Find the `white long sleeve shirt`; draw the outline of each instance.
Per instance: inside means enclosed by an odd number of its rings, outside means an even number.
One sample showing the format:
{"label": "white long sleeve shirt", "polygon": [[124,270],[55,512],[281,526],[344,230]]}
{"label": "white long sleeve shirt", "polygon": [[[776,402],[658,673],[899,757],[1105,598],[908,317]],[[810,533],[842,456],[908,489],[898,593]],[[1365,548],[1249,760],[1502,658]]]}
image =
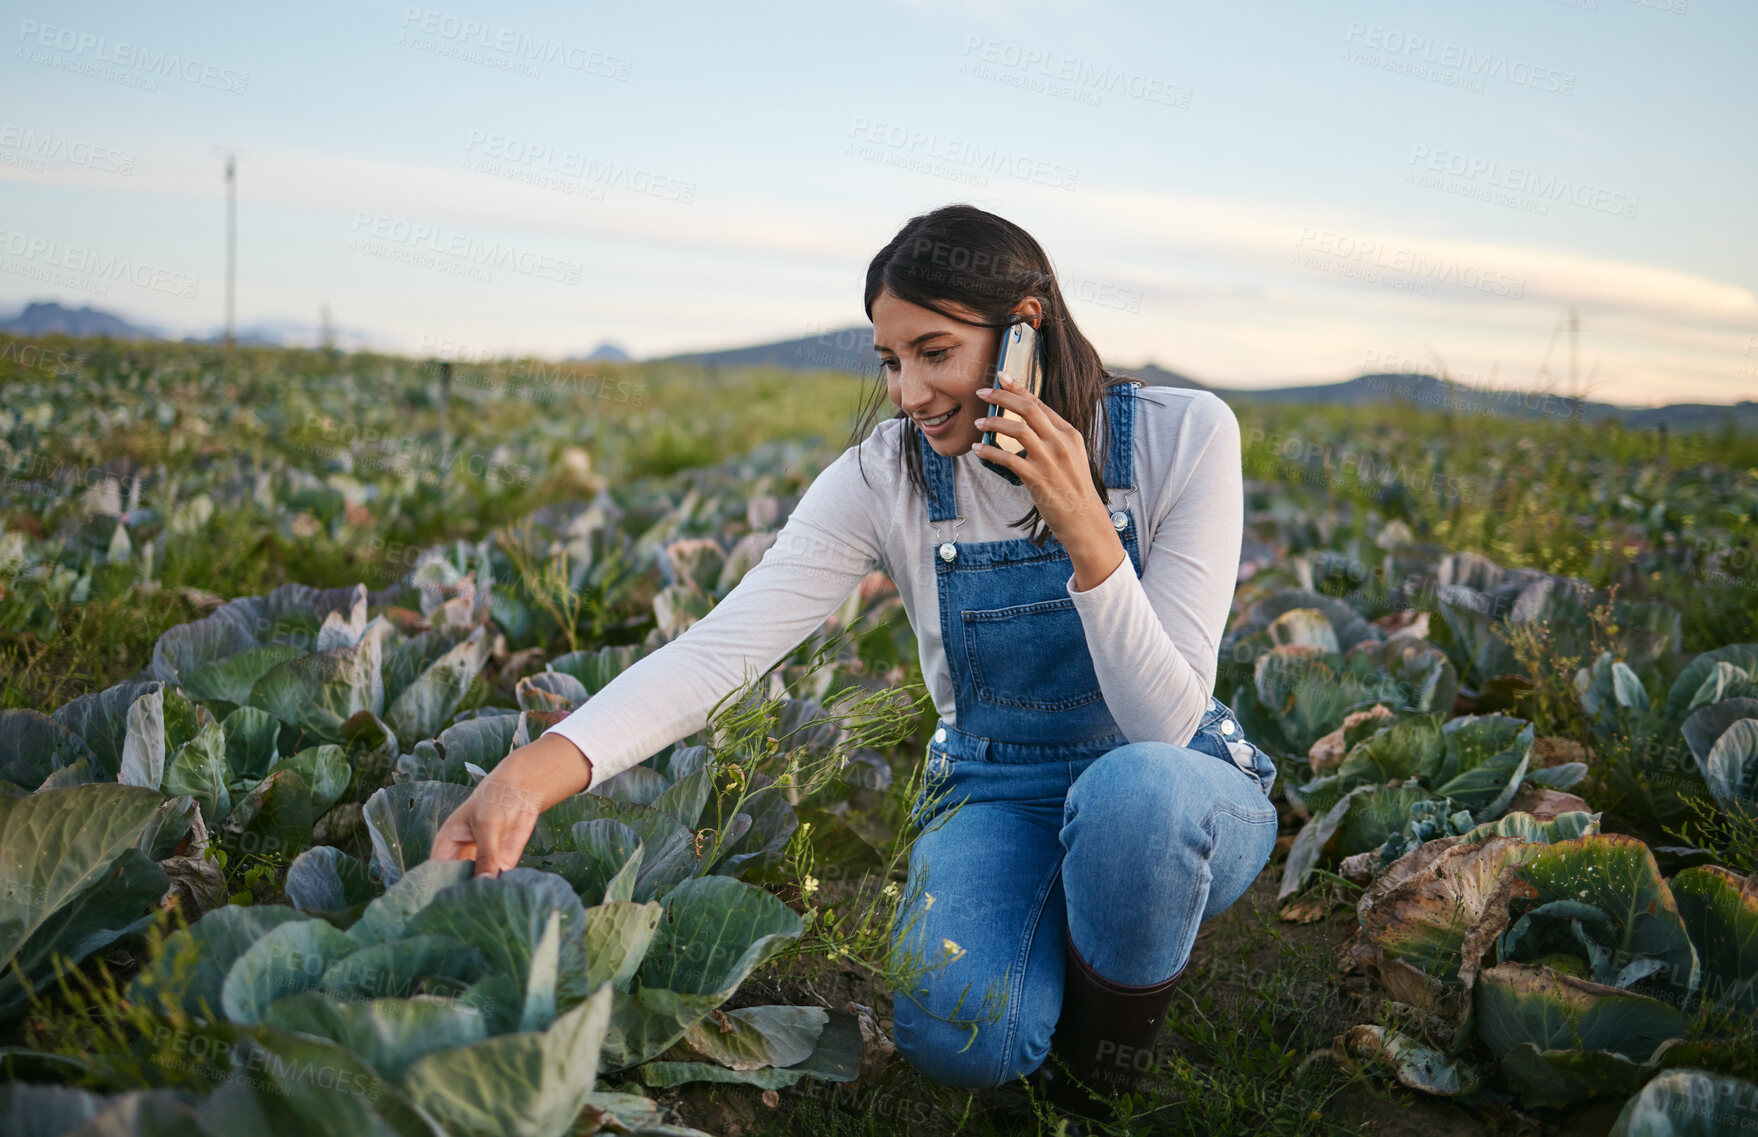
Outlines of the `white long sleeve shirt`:
{"label": "white long sleeve shirt", "polygon": [[[816,477],[764,556],[706,616],[636,663],[549,730],[573,741],[591,761],[591,788],[706,725],[708,712],[725,696],[766,671],[812,634],[874,568],[893,579],[918,640],[922,673],[940,717],[956,726],[954,686],[944,655],[934,567],[937,533],[898,458],[903,419],[881,420],[859,446],[850,447]],[[1241,448],[1237,419],[1224,401],[1207,391],[1145,386],[1136,391],[1134,472],[1138,493],[1107,490],[1109,509],[1130,508],[1135,517],[1143,566],[1139,578],[1128,556],[1102,583],[1077,592],[1072,571],[1066,586],[1081,620],[1106,706],[1128,740],[1188,743],[1213,690],[1219,648],[1236,583],[1243,527]],[[1030,535],[1009,525],[1032,507],[1030,492],[994,474],[969,452],[954,457],[957,504],[965,523],[953,534],[958,542],[1004,540]]]}

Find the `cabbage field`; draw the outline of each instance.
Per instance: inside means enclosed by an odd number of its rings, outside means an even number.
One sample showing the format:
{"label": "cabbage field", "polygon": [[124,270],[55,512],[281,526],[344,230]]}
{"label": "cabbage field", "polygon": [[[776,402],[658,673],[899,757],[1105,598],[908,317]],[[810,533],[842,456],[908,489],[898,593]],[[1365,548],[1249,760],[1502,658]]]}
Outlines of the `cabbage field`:
{"label": "cabbage field", "polygon": [[[642,364],[424,363],[363,353],[0,339],[0,1129],[9,1134],[1056,1134],[1064,1122],[1020,1088],[959,1091],[925,1081],[890,1043],[892,992],[940,961],[889,956],[932,712],[896,588],[876,572],[795,652],[719,706],[708,728],[543,814],[520,867],[490,879],[427,857],[438,826],[494,765],[712,609],[762,556],[815,474],[846,446],[865,389],[846,374],[720,373]],[[1118,1133],[1712,1134],[1758,1132],[1758,437],[1418,410],[1241,404],[1248,523],[1216,691],[1278,764],[1282,839],[1254,890],[1203,930],[1143,1083]]]}

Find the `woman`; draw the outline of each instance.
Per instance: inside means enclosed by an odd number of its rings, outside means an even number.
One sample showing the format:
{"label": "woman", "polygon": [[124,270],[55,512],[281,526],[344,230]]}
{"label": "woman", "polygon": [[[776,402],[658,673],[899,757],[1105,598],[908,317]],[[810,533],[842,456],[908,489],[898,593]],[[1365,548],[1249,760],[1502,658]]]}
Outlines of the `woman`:
{"label": "woman", "polygon": [[[603,781],[705,725],[709,708],[797,647],[875,566],[893,578],[920,643],[923,672],[941,717],[930,746],[896,947],[927,959],[956,944],[957,956],[894,1002],[896,1045],[926,1075],[949,1086],[993,1086],[1038,1071],[1059,1104],[1086,1113],[1097,1105],[1069,1083],[1119,1092],[1137,1081],[1201,921],[1235,902],[1269,860],[1278,824],[1267,796],[1275,769],[1210,693],[1238,566],[1243,506],[1238,424],[1224,402],[1208,392],[1152,387],[1111,377],[1073,321],[1044,251],[1017,225],[968,205],[952,205],[912,218],[869,264],[864,299],[890,400],[899,410],[817,476],[762,561],[710,613],[495,769],[439,831],[434,857],[473,857],[484,874],[515,865],[541,809]],[[1000,329],[1022,318],[1037,328],[1043,381],[1038,397],[1007,384],[992,390]],[[1021,455],[978,441],[991,428],[1022,443]],[[1000,1002],[1000,1014],[971,1026],[985,997]],[[1015,473],[1017,486],[983,465],[983,458]]]}

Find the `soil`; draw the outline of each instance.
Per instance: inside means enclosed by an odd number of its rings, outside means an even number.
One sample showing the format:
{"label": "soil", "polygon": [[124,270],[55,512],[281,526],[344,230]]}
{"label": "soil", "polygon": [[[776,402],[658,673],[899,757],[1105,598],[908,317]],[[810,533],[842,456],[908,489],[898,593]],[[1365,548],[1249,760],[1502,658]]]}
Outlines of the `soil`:
{"label": "soil", "polygon": [[[1345,902],[1312,924],[1284,922],[1276,915],[1275,896],[1280,864],[1273,863],[1239,902],[1201,928],[1186,976],[1189,1000],[1223,1028],[1268,1050],[1294,1045],[1307,1047],[1309,1062],[1327,1062],[1327,1041],[1355,1022],[1372,1021],[1381,996],[1363,976],[1341,976],[1340,964],[1357,927],[1353,907]],[[1021,1092],[1011,1088],[971,1092],[938,1087],[921,1076],[899,1055],[869,1047],[859,1079],[842,1085],[806,1078],[793,1087],[767,1092],[751,1086],[696,1083],[647,1093],[670,1110],[673,1121],[722,1137],[763,1137],[799,1134],[882,1134],[892,1137],[962,1133],[1056,1133],[1054,1126],[1033,1126]],[[1342,1083],[1300,1128],[1306,1132],[1409,1135],[1413,1137],[1603,1137],[1619,1113],[1618,1102],[1593,1102],[1567,1111],[1525,1110],[1492,1101],[1472,1108],[1404,1088],[1385,1078],[1362,1076]],[[891,1028],[891,995],[862,969],[808,970],[795,960],[748,980],[729,1006],[798,1002],[847,1009],[851,1003],[870,1007],[888,1040]],[[1176,1001],[1156,1046],[1157,1059],[1215,1063],[1214,1043],[1186,1034]],[[1133,1132],[1222,1134],[1181,1126],[1174,1106],[1159,1124]]]}

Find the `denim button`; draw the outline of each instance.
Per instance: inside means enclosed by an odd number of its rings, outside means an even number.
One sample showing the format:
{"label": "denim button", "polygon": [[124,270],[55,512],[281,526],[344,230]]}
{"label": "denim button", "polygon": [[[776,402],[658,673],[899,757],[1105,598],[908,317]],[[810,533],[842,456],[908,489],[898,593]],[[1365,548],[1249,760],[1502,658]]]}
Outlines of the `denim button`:
{"label": "denim button", "polygon": [[951,562],[956,556],[956,548],[954,544],[950,542],[940,544],[938,551],[941,558],[945,561]]}
{"label": "denim button", "polygon": [[1111,514],[1111,520],[1114,526],[1117,530],[1121,530],[1126,527],[1128,520],[1128,516],[1125,511],[1119,510]]}
{"label": "denim button", "polygon": [[1235,728],[1235,724],[1233,720],[1229,718],[1223,719],[1220,725],[1220,729],[1223,736],[1231,736],[1234,732]]}
{"label": "denim button", "polygon": [[943,727],[937,729],[933,737],[934,741],[940,743],[944,743],[947,737],[947,733]]}

